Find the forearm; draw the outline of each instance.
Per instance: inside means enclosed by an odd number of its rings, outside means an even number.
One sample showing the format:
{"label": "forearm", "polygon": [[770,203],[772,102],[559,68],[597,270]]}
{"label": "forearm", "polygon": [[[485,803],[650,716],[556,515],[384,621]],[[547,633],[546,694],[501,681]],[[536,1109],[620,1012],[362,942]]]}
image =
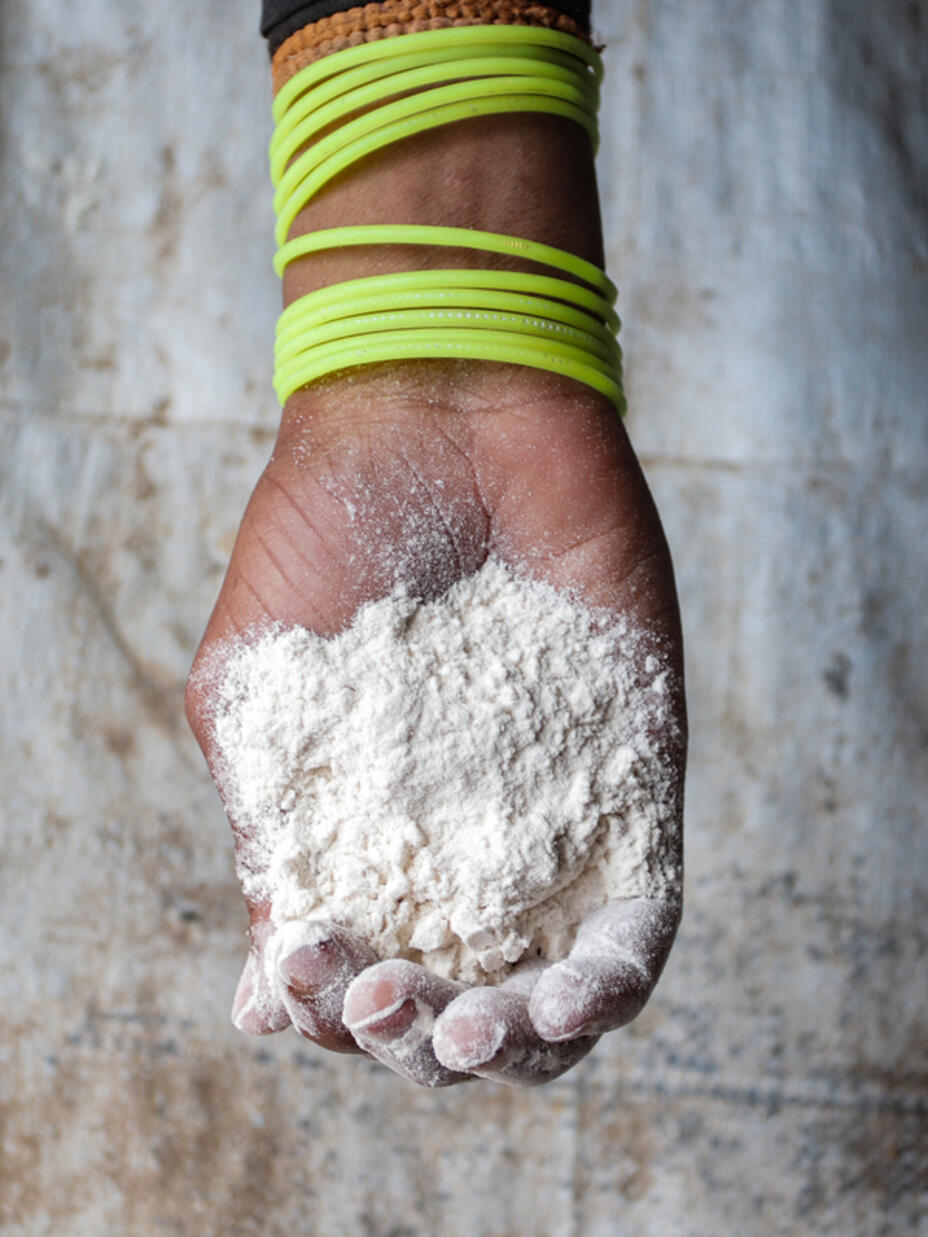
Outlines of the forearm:
{"label": "forearm", "polygon": [[[582,1058],[601,1031],[627,1023],[641,1008],[660,972],[679,918],[679,827],[685,740],[679,624],[669,557],[650,496],[608,392],[563,366],[553,372],[533,366],[541,350],[458,349],[475,341],[456,329],[442,353],[402,349],[407,360],[371,362],[364,336],[390,331],[383,357],[399,342],[379,314],[397,312],[379,282],[368,322],[343,301],[333,331],[315,329],[333,305],[310,302],[284,320],[275,356],[280,394],[291,391],[277,445],[246,510],[221,591],[188,685],[187,713],[229,806],[252,925],[253,948],[236,999],[236,1025],[259,1035],[292,1023],[301,1035],[331,1050],[363,1049],[407,1078],[431,1087],[459,1081],[467,1071],[510,1084],[538,1084]],[[506,636],[506,624],[524,608],[491,581],[492,607],[462,611],[483,616],[475,629],[501,638],[505,674],[482,677],[530,700],[540,665],[544,700],[555,700],[546,678],[547,652],[587,652],[610,614],[628,647],[597,643],[592,663],[609,696],[619,678],[661,708],[654,718],[629,695],[635,752],[628,808],[648,826],[631,849],[616,835],[630,866],[613,887],[606,864],[580,896],[615,899],[581,924],[572,950],[573,910],[557,909],[548,940],[518,986],[470,988],[391,953],[417,931],[398,908],[391,939],[369,940],[370,924],[331,922],[351,907],[277,899],[280,856],[314,865],[334,854],[328,835],[281,838],[281,818],[296,808],[290,767],[271,770],[257,797],[238,794],[217,727],[243,684],[237,672],[222,686],[222,667],[264,634],[296,636],[318,661],[319,642],[343,636],[362,620],[376,645],[366,650],[391,686],[385,730],[401,715],[421,724],[403,729],[387,781],[401,810],[427,814],[431,782],[414,787],[404,744],[435,740],[423,709],[438,709],[458,761],[454,710],[472,720],[471,641],[459,639],[462,590],[504,567],[519,581],[548,585],[590,611],[589,626],[570,624],[563,651],[523,616]],[[602,233],[588,126],[556,114],[475,115],[375,150],[333,178],[313,181],[314,197],[288,228],[289,237],[348,225],[435,225],[509,234],[564,250],[603,268]],[[550,275],[552,268],[467,248],[374,245],[333,249],[294,260],[285,277],[285,300],[368,275],[421,268],[494,266]],[[379,637],[395,628],[371,619],[370,605],[394,604],[422,600],[425,629],[444,605],[454,633],[438,658],[450,674],[434,677],[431,652],[401,709]],[[282,759],[296,761],[311,798],[317,785],[351,795],[357,769],[321,751],[307,764],[310,741],[328,742],[312,686],[304,715],[274,705],[273,692],[302,672],[276,664],[274,685],[258,666],[257,691],[273,693],[252,715],[279,736],[284,713],[297,738],[281,740]],[[534,890],[543,881],[564,893],[542,819],[528,849],[504,812],[494,811],[478,776],[465,770],[474,817],[493,823],[491,844],[519,851]],[[577,753],[592,739],[582,657],[567,668],[567,696],[579,682],[577,736],[558,730],[557,749]],[[458,939],[449,908],[447,933],[435,937],[431,911],[420,957],[480,941],[465,914]],[[578,290],[559,284],[540,297],[555,326]],[[311,158],[283,186],[278,242],[304,196],[289,197]],[[488,4],[526,12],[532,0],[421,0],[471,11]],[[304,368],[303,353],[347,336],[353,343]],[[451,848],[437,858],[453,894],[461,857]],[[587,294],[597,316],[595,342],[616,325],[613,313]],[[452,280],[439,275],[437,296],[403,321],[430,318]],[[281,164],[312,131],[282,129]],[[568,261],[563,270],[612,296],[612,287]],[[512,659],[512,647],[533,638],[544,656]],[[404,667],[412,664],[403,640],[415,624],[397,623]],[[533,286],[533,281],[465,279],[461,283]],[[480,739],[476,759],[482,767],[494,752]],[[500,714],[495,685],[482,712]],[[514,322],[537,327],[535,305]],[[652,785],[656,798],[647,811],[641,800]],[[567,353],[543,346],[548,362]]]}

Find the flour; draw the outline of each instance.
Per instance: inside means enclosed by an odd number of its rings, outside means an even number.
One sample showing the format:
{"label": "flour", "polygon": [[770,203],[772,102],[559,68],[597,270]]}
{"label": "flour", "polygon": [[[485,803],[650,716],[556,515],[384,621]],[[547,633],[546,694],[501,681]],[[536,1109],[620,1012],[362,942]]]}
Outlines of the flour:
{"label": "flour", "polygon": [[496,984],[520,958],[563,959],[583,916],[608,900],[679,891],[679,837],[674,784],[654,737],[670,723],[667,669],[623,623],[609,625],[571,597],[491,559],[437,599],[423,602],[400,585],[388,596],[361,608],[350,628],[327,640],[301,628],[273,630],[227,649],[215,722],[222,790],[230,813],[251,839],[238,859],[247,894],[269,900],[273,923],[324,918],[356,931],[383,957],[406,957],[450,978]]}

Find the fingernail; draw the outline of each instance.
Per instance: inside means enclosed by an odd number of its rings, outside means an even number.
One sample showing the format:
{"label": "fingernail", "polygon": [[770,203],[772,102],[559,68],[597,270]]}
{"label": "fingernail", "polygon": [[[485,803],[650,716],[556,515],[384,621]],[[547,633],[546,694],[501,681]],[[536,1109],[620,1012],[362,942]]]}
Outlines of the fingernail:
{"label": "fingernail", "polygon": [[504,1023],[494,1020],[480,1025],[461,1022],[448,1025],[440,1021],[436,1028],[433,1040],[437,1057],[449,1068],[462,1071],[472,1070],[487,1064],[498,1055],[506,1039],[507,1029]]}
{"label": "fingernail", "polygon": [[277,972],[282,982],[302,995],[311,995],[326,987],[338,976],[344,965],[344,953],[334,941],[327,940],[300,946],[277,961]]}
{"label": "fingernail", "polygon": [[404,1035],[416,1020],[419,1012],[415,998],[407,997],[374,1011],[356,1022],[345,1022],[352,1034],[359,1033],[365,1038],[374,1038],[384,1043],[388,1043]]}
{"label": "fingernail", "polygon": [[274,956],[274,969],[281,983],[301,995],[313,995],[333,982],[344,966],[345,956],[343,949],[333,938],[331,930],[322,924],[293,921],[283,924],[276,933],[272,945]]}

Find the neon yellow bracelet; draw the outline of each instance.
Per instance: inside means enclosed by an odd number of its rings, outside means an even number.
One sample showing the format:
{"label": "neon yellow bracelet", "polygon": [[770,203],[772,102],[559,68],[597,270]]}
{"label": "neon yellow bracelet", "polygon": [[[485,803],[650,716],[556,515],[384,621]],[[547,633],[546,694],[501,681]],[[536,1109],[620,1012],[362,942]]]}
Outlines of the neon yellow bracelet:
{"label": "neon yellow bracelet", "polygon": [[[421,301],[439,294],[444,289],[483,289],[544,298],[548,297],[572,303],[582,312],[593,315],[614,336],[620,329],[619,317],[605,299],[573,282],[557,278],[505,270],[478,270],[462,268],[446,270],[435,269],[404,271],[365,277],[329,287],[322,288],[295,301],[280,314],[277,327],[278,336],[287,331],[292,321],[307,310],[318,311],[328,317],[337,317],[343,301],[381,294],[397,297],[419,293]],[[312,234],[321,238],[325,233]],[[513,303],[512,308],[523,308]],[[369,237],[366,243],[374,243]]]}
{"label": "neon yellow bracelet", "polygon": [[595,122],[584,108],[582,95],[575,88],[537,78],[508,77],[458,83],[409,96],[366,113],[319,141],[292,164],[279,184],[273,203],[278,216],[276,242],[283,245],[294,219],[324,185],[360,158],[408,137],[445,124],[477,116],[521,111],[560,114],[585,126],[596,148],[597,142]]}
{"label": "neon yellow bracelet", "polygon": [[[517,58],[524,67],[535,60],[532,76],[498,75],[499,58],[478,62],[477,78],[422,91],[376,108],[348,122],[303,152],[285,173],[279,153],[290,149],[287,139],[293,136],[288,108],[278,111],[279,95],[274,107],[279,126],[272,142],[272,180],[280,177],[273,204],[278,215],[277,240],[282,245],[295,217],[332,177],[369,153],[424,130],[472,116],[510,111],[543,111],[564,115],[587,127],[595,152],[599,142],[596,122],[598,79],[587,72],[594,51],[576,37],[542,28],[512,27],[520,39],[505,38],[507,27],[461,27],[397,37],[337,53],[300,71],[284,88],[294,99],[303,94],[299,109],[302,124],[316,108],[315,91],[305,92],[322,78],[337,78],[326,87],[326,99],[340,90],[337,73],[360,62],[374,61],[386,69],[417,51],[422,64],[402,76],[405,90],[433,82],[437,74],[428,47],[484,48],[488,41],[511,51],[513,41],[524,43]],[[321,107],[310,132],[327,127],[362,106],[369,106],[399,90],[390,74],[359,89],[345,93]],[[546,57],[550,49],[572,52],[565,82],[538,75],[553,71]],[[467,55],[460,55],[443,63],[441,77],[466,77]],[[520,38],[523,30],[532,31],[528,40]]]}
{"label": "neon yellow bracelet", "polygon": [[431,336],[434,329],[451,326],[476,331],[507,331],[511,338],[521,334],[520,346],[535,346],[543,338],[548,349],[565,346],[576,352],[578,356],[608,376],[616,366],[615,344],[611,349],[586,332],[545,319],[527,315],[490,312],[468,308],[456,310],[403,310],[347,317],[303,331],[294,343],[278,351],[275,357],[275,381],[285,390],[295,374],[301,373],[309,353],[314,353],[324,344],[337,341],[344,345],[363,336],[382,336],[388,331],[405,330],[418,337]]}
{"label": "neon yellow bracelet", "polygon": [[[505,289],[513,287],[549,292],[568,301],[591,304],[619,324],[617,317],[603,299],[569,281],[508,271],[460,270],[409,271],[363,278],[316,291],[293,302],[279,317],[275,352],[277,384],[284,400],[292,391],[288,384],[294,373],[303,372],[294,365],[295,358],[323,342],[346,333],[344,322],[334,331],[322,331],[323,326],[352,314],[351,328],[355,335],[384,330],[403,321],[413,327],[427,324],[436,329],[442,322],[462,321],[439,310],[443,302],[480,315],[481,325],[511,328],[515,324],[530,335],[549,340],[558,335],[601,359],[609,362],[614,373],[621,371],[621,353],[615,336],[597,316],[540,295],[530,296],[515,294]],[[430,317],[413,319],[402,309],[411,303],[429,312]],[[560,258],[580,260],[559,250],[550,250]],[[383,311],[402,311],[385,317]],[[502,289],[487,292],[486,285]],[[502,243],[511,238],[497,237]],[[501,308],[509,313],[494,313]]]}
{"label": "neon yellow bracelet", "polygon": [[[544,337],[557,337],[585,348],[614,363],[620,363],[620,353],[616,337],[591,315],[547,298],[489,291],[465,285],[458,288],[439,287],[435,278],[426,287],[419,277],[426,273],[444,280],[448,272],[403,272],[399,280],[393,274],[349,282],[354,295],[344,295],[334,303],[331,295],[320,299],[318,291],[294,302],[280,319],[275,346],[275,358],[278,365],[323,340],[352,332],[363,333],[391,328],[404,322],[411,326],[431,326],[454,321],[475,326],[497,323]],[[409,276],[420,280],[417,287]],[[479,292],[479,305],[475,298],[475,291]]]}
{"label": "neon yellow bracelet", "polygon": [[[480,289],[479,303],[486,309],[500,309],[512,313],[542,314],[547,318],[593,334],[605,344],[616,345],[615,335],[591,313],[542,296],[532,297],[520,292],[497,291],[486,286],[491,280],[461,280],[456,287],[450,287],[446,271],[415,272],[438,276],[437,280],[419,283],[401,281],[397,286],[390,275],[370,276],[370,288],[359,288],[369,280],[351,280],[354,290],[339,287],[339,297],[320,298],[316,291],[291,303],[292,317],[277,323],[277,347],[281,348],[298,336],[304,324],[308,327],[359,313],[380,313],[387,309],[429,309],[473,307],[475,287]],[[512,275],[513,271],[501,271],[502,275]]]}
{"label": "neon yellow bracelet", "polygon": [[[599,133],[585,106],[585,97],[573,84],[550,81],[540,77],[511,75],[454,83],[404,97],[350,121],[298,157],[282,177],[275,193],[274,207],[284,222],[291,222],[320,188],[342,169],[364,155],[413,134],[460,119],[515,110],[547,111],[572,118],[586,127],[596,150]],[[332,118],[323,115],[305,124],[315,132],[332,123]],[[337,119],[343,115],[338,99]]]}
{"label": "neon yellow bracelet", "polygon": [[[453,247],[477,248],[558,267],[598,289],[610,308],[617,300],[617,287],[603,271],[593,264],[567,251],[532,240],[474,229],[431,225],[378,225],[346,226],[309,233],[293,239],[279,250],[275,258],[275,268],[280,276],[289,262],[313,252],[362,244],[426,244]],[[618,332],[619,324],[617,318],[612,328]]]}
{"label": "neon yellow bracelet", "polygon": [[[517,57],[500,47],[481,57],[461,59],[450,48],[440,55],[435,51],[399,57],[396,62],[378,62],[373,65],[363,65],[323,84],[310,93],[300,97],[276,127],[270,148],[272,183],[279,184],[287,164],[297,151],[319,131],[352,111],[404,91],[448,80],[447,63],[453,59],[456,78],[488,76],[524,76],[530,79],[545,77],[580,91],[589,110],[594,113],[598,105],[598,87],[592,78],[584,78],[563,61],[561,54],[539,47],[531,57]],[[558,62],[551,61],[550,56],[558,56]]]}
{"label": "neon yellow bracelet", "polygon": [[454,331],[445,329],[438,333],[409,331],[385,332],[377,342],[366,340],[341,348],[320,347],[313,361],[290,380],[278,393],[283,402],[295,391],[330,373],[343,369],[383,361],[440,356],[458,356],[513,363],[546,370],[573,378],[600,391],[612,401],[621,414],[624,409],[624,398],[620,382],[593,367],[592,356],[577,349],[555,351],[554,345],[526,344],[523,336],[511,336],[505,333]]}
{"label": "neon yellow bracelet", "polygon": [[599,267],[563,250],[526,239],[473,229],[381,224],[333,228],[287,240],[292,222],[327,181],[369,153],[419,132],[472,116],[514,111],[540,111],[566,116],[585,128],[596,151],[601,58],[587,43],[563,32],[528,26],[445,27],[347,48],[301,70],[280,90],[273,106],[276,125],[269,152],[277,215],[275,268],[281,275],[290,262],[329,248],[363,244],[424,244],[480,248],[555,267],[570,279],[512,271],[468,269],[405,271],[346,281],[300,297],[282,312],[276,329],[274,386],[282,404],[297,390],[336,370],[388,360],[451,356],[515,363],[557,372],[595,388],[624,412],[615,285]]}
{"label": "neon yellow bracelet", "polygon": [[[518,339],[512,331],[506,337],[521,346],[520,361],[545,366],[536,355],[527,361],[525,349],[534,345],[551,343],[554,332],[582,346],[578,357],[614,380],[601,389],[612,394],[621,366],[621,354],[615,336],[599,320],[568,305],[542,298],[486,293],[480,284],[554,285],[553,290],[568,300],[590,298],[604,306],[602,299],[570,282],[506,271],[461,270],[401,272],[355,280],[319,290],[293,302],[280,316],[275,354],[275,381],[282,402],[306,380],[306,353],[343,360],[345,354],[330,347],[323,352],[321,345],[345,336],[367,335],[365,350],[371,341],[370,332],[382,332],[404,321],[412,326],[425,320],[404,313],[357,315],[349,324],[342,320],[360,308],[394,308],[410,301],[429,304],[443,300],[469,307],[487,328],[511,327],[515,321],[530,337]],[[457,338],[455,351],[460,352],[465,342],[471,346],[471,355],[498,358],[498,350],[487,353],[488,338],[473,332]],[[488,313],[498,304],[517,309],[529,307],[534,315]],[[410,333],[406,343],[431,337],[435,343],[443,332],[434,330]],[[429,315],[433,328],[439,321],[462,321],[439,311]],[[578,359],[577,348],[561,353],[561,360]],[[371,342],[383,344],[382,337]]]}

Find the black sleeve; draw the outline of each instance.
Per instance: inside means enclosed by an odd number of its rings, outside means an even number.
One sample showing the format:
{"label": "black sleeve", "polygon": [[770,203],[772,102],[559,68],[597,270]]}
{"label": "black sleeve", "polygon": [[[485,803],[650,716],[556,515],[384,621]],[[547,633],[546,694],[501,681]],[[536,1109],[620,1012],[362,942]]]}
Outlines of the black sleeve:
{"label": "black sleeve", "polygon": [[[289,35],[306,25],[319,19],[357,6],[360,0],[267,0],[262,0],[261,33],[268,39],[269,49],[272,54]],[[568,16],[577,22],[585,32],[589,34],[591,0],[543,0],[543,4]]]}

